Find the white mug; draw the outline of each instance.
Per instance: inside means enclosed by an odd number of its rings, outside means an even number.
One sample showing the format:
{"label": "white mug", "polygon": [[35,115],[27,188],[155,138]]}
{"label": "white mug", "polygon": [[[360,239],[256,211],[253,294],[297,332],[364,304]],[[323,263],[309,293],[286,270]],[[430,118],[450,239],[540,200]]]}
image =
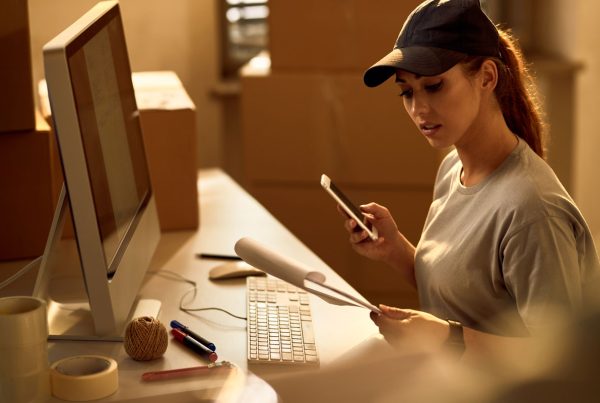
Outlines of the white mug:
{"label": "white mug", "polygon": [[47,400],[50,395],[50,389],[47,341],[48,333],[46,304],[44,300],[38,298],[22,296],[0,298],[0,402],[39,402]]}

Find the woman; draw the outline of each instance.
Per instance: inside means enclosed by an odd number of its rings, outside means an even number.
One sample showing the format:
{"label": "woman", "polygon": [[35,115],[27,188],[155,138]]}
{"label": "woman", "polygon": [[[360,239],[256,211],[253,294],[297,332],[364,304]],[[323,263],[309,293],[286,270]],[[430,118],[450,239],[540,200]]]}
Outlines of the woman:
{"label": "woman", "polygon": [[541,333],[551,325],[556,313],[577,313],[586,306],[597,287],[600,270],[595,246],[583,217],[548,165],[544,162],[543,127],[537,105],[528,88],[528,77],[520,52],[508,34],[496,28],[482,11],[478,0],[425,1],[411,13],[400,32],[394,50],[366,71],[364,81],[367,86],[375,87],[394,75],[407,113],[430,144],[436,148],[454,147],[441,164],[435,183],[433,199],[421,238],[416,248],[399,232],[389,210],[373,202],[361,207],[371,224],[377,228],[381,238],[372,242],[351,218],[345,223],[353,248],[360,254],[386,263],[400,272],[418,291],[422,312],[381,306],[382,315],[371,314],[381,333],[392,343],[427,339],[429,347],[453,346],[460,350],[494,349],[501,343],[517,343],[523,336]]}

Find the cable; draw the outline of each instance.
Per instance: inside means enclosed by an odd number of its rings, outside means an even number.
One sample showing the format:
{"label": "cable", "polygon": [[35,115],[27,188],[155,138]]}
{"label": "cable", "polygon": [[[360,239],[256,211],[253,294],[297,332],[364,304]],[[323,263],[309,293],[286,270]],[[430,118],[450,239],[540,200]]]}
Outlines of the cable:
{"label": "cable", "polygon": [[216,307],[194,308],[188,308],[183,306],[183,301],[186,296],[191,292],[193,292],[193,296],[192,299],[194,299],[197,293],[197,289],[194,285],[194,288],[190,289],[184,294],[180,300],[180,304],[179,309],[186,313],[210,310],[215,310],[223,312],[235,318],[243,320],[247,320],[246,317],[239,316],[221,308]]}
{"label": "cable", "polygon": [[194,300],[197,294],[197,283],[183,276],[178,273],[168,270],[161,270],[159,271],[149,271],[148,273],[159,275],[176,280],[182,281],[188,283],[192,285],[192,288],[183,294],[180,299],[179,306],[180,310],[187,313],[211,310],[215,310],[220,311],[237,319],[243,320],[247,320],[247,317],[239,316],[219,307],[210,307],[196,308],[188,307],[184,306],[184,300],[189,293],[193,293],[191,300]]}
{"label": "cable", "polygon": [[[179,305],[180,310],[187,313],[210,310],[215,310],[220,311],[238,319],[247,320],[247,317],[239,316],[219,307],[211,307],[197,308],[185,307],[183,301],[187,295],[193,292],[192,300],[197,296],[197,283],[175,272],[168,270],[162,270],[160,271],[149,271],[148,273],[156,274],[165,277],[170,277],[171,279],[178,280],[191,284],[192,288],[182,295]],[[41,260],[43,256],[39,256],[8,278],[0,283],[0,290],[17,280],[28,272]]]}
{"label": "cable", "polygon": [[28,272],[34,267],[36,263],[42,259],[41,255],[30,262],[14,274],[5,280],[0,283],[0,290],[4,288],[15,281],[22,276]]}

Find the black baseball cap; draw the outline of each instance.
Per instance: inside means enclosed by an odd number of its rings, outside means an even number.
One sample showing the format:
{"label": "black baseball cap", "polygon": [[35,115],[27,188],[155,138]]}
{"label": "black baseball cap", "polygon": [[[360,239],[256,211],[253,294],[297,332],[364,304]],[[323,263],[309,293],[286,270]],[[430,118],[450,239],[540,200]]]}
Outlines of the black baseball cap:
{"label": "black baseball cap", "polygon": [[427,0],[419,5],[408,17],[401,30],[392,51],[368,69],[364,75],[364,81],[367,86],[374,87],[379,85],[395,74],[396,69],[401,69],[423,76],[430,76],[443,73],[468,56],[481,56],[500,57],[499,42],[499,35],[495,26],[482,10],[479,0]]}

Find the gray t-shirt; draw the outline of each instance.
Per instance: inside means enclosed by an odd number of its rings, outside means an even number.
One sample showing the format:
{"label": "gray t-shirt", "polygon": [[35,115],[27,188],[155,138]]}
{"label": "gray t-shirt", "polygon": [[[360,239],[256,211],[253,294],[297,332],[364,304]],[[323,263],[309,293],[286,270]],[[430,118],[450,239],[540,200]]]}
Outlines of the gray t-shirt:
{"label": "gray t-shirt", "polygon": [[572,313],[585,306],[588,295],[599,292],[600,265],[591,234],[580,212],[549,166],[531,150],[524,141],[519,140],[519,144],[501,165],[481,183],[471,187],[464,187],[460,181],[462,165],[455,149],[446,157],[440,166],[434,190],[434,196],[416,252],[415,271],[421,309],[444,319],[453,319],[473,328],[491,333],[516,336],[535,333],[550,324],[556,313]]}

